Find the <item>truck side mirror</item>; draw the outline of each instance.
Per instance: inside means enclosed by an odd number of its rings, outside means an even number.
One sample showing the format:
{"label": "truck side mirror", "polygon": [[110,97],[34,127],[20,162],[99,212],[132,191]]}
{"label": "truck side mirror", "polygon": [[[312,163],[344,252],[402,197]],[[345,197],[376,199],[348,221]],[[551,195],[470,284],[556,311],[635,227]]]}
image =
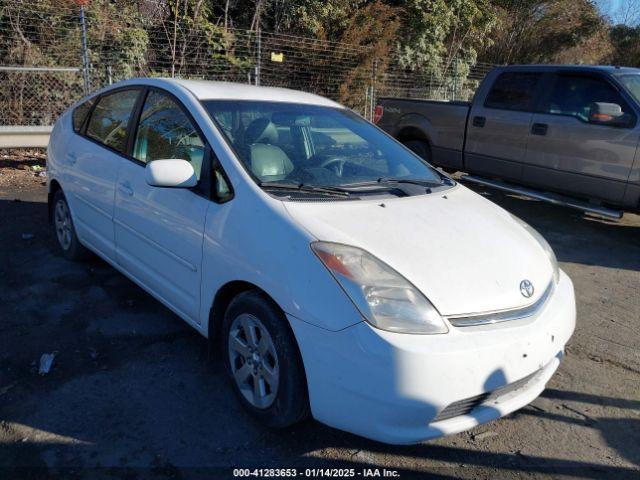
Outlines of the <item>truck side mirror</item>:
{"label": "truck side mirror", "polygon": [[621,106],[614,103],[596,102],[591,104],[589,114],[589,122],[594,124],[612,126],[628,126],[629,118],[622,110]]}

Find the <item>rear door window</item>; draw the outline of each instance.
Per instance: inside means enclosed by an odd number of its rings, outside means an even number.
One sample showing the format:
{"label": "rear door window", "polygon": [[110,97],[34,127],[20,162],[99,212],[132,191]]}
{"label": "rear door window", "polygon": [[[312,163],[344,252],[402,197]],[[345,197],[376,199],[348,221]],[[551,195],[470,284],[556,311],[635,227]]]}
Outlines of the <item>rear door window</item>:
{"label": "rear door window", "polygon": [[493,84],[489,93],[486,98],[484,106],[488,108],[521,111],[532,111],[534,107],[534,98],[537,87],[542,78],[542,73],[524,72],[506,72],[499,75]]}
{"label": "rear door window", "polygon": [[112,93],[102,96],[94,109],[88,124],[86,135],[95,140],[124,154],[126,149],[127,130],[137,98],[139,94],[139,90],[135,89],[129,89]]}

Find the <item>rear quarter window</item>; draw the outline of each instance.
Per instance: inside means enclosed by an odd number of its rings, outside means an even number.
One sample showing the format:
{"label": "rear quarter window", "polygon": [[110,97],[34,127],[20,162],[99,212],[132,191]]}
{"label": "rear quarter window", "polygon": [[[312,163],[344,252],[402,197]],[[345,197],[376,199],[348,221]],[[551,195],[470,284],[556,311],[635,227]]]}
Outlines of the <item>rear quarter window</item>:
{"label": "rear quarter window", "polygon": [[74,109],[72,115],[72,119],[73,129],[77,134],[81,130],[87,115],[91,108],[95,102],[95,97],[84,102]]}

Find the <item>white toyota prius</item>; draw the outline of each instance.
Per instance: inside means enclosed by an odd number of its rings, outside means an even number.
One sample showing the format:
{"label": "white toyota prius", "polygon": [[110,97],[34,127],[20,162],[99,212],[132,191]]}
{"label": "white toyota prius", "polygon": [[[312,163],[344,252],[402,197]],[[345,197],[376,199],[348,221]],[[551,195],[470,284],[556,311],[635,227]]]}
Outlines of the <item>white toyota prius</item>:
{"label": "white toyota prius", "polygon": [[137,78],[113,85],[78,102],[55,123],[48,149],[48,180],[50,215],[62,255],[75,260],[91,250],[150,293],[219,348],[232,384],[245,408],[268,425],[282,428],[310,416],[328,425],[387,443],[413,443],[467,429],[519,409],[537,397],[557,368],[575,325],[575,302],[572,281],[561,271],[547,242],[528,225],[438,171],[371,124],[343,106],[315,95],[289,90],[227,83]]}

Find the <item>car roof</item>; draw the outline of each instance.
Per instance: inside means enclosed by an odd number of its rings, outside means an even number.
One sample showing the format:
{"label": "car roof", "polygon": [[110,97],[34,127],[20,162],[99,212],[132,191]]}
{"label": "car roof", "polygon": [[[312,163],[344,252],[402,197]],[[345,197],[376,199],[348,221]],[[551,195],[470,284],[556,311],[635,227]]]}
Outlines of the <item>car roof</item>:
{"label": "car roof", "polygon": [[111,90],[124,87],[141,86],[159,87],[175,93],[175,88],[182,88],[187,90],[199,100],[246,100],[302,104],[340,108],[347,108],[342,105],[327,98],[314,94],[291,89],[272,87],[265,87],[233,82],[198,80],[189,80],[173,78],[161,78],[139,77],[120,81],[95,92],[90,95],[102,94]]}
{"label": "car roof", "polygon": [[506,71],[514,70],[521,71],[526,71],[528,70],[550,72],[554,71],[593,72],[604,72],[616,75],[621,74],[636,74],[640,73],[640,69],[636,68],[607,65],[583,65],[561,64],[532,64],[528,65],[510,65],[498,67],[499,70]]}
{"label": "car roof", "polygon": [[321,96],[310,93],[284,88],[256,86],[248,84],[229,82],[198,80],[172,79],[160,79],[169,83],[177,84],[189,90],[194,96],[200,100],[247,100],[281,102],[313,105],[333,107],[342,107],[341,105],[331,100]]}

